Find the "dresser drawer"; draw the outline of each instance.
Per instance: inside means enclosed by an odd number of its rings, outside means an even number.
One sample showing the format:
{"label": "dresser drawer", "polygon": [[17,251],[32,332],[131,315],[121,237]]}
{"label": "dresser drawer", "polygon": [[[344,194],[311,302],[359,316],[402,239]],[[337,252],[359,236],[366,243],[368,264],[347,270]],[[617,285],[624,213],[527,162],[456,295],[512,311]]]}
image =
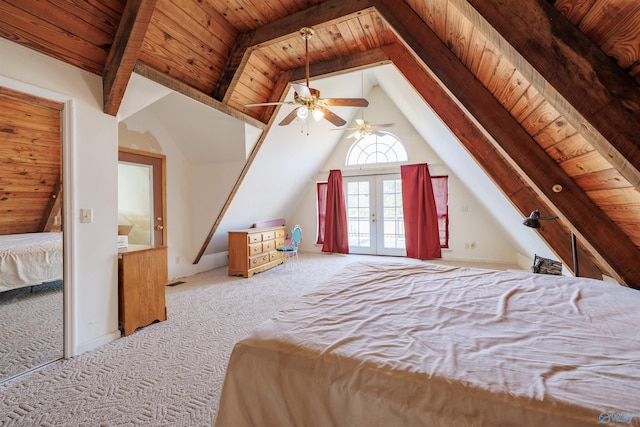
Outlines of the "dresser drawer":
{"label": "dresser drawer", "polygon": [[253,256],[259,254],[263,252],[262,248],[263,244],[264,243],[258,242],[260,243],[253,243],[248,245],[249,249],[249,256]]}
{"label": "dresser drawer", "polygon": [[270,252],[270,261],[274,261],[282,259],[284,255],[284,252],[276,251],[272,251],[274,252]]}
{"label": "dresser drawer", "polygon": [[275,244],[275,240],[270,240],[268,241],[264,241],[262,244],[262,252],[268,253],[269,252],[274,251],[276,247]]}
{"label": "dresser drawer", "polygon": [[260,233],[255,233],[251,234],[248,234],[248,243],[250,244],[260,242],[262,241],[262,234]]}
{"label": "dresser drawer", "polygon": [[279,229],[274,232],[275,236],[275,239],[278,240],[282,239],[283,242],[285,238],[285,232],[284,228],[280,229]]}
{"label": "dresser drawer", "polygon": [[263,232],[262,235],[262,241],[265,242],[263,241],[273,240],[275,237],[275,233],[274,231],[271,231],[267,232]]}
{"label": "dresser drawer", "polygon": [[254,269],[252,268],[258,267],[267,263],[270,261],[270,256],[267,252],[267,254],[262,254],[254,257],[250,257],[249,260],[249,269]]}

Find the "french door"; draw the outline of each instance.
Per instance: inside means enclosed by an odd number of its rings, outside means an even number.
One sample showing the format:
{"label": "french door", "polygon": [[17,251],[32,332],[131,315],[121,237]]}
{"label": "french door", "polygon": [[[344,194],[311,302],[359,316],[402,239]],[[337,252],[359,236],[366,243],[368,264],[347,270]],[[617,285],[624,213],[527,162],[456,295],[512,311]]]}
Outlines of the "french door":
{"label": "french door", "polygon": [[402,203],[401,179],[399,174],[388,175],[366,176],[342,177],[345,187],[349,248],[350,253],[378,255],[386,255],[405,256],[406,252]]}

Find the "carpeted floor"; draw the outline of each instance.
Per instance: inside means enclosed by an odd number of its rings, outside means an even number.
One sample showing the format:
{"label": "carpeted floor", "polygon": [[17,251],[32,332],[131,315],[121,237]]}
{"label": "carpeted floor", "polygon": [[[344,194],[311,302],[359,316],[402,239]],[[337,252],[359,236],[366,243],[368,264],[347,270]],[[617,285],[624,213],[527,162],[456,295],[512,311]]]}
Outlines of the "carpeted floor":
{"label": "carpeted floor", "polygon": [[[226,266],[184,279],[185,283],[166,287],[168,320],[142,329],[133,334],[71,359],[58,361],[39,370],[0,385],[0,426],[210,426],[216,410],[228,359],[234,344],[263,322],[351,262],[373,258],[355,255],[300,254],[300,259],[256,275],[249,279],[227,276]],[[484,266],[488,268],[508,268],[505,266]]]}
{"label": "carpeted floor", "polygon": [[56,281],[37,286],[27,287],[6,291],[0,293],[0,379],[10,378],[20,373],[40,366],[63,356],[63,304],[62,281]]}

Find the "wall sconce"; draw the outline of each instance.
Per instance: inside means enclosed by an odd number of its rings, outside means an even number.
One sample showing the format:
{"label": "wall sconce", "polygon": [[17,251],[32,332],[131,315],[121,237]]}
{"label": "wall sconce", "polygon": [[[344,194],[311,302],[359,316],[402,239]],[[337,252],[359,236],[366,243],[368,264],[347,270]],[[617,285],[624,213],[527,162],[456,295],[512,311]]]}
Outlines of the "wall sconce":
{"label": "wall sconce", "polygon": [[[534,210],[529,216],[523,220],[523,225],[533,228],[541,228],[540,221],[547,220],[554,220],[559,218],[558,216],[548,217],[540,217],[538,210]],[[578,262],[577,252],[576,237],[574,233],[571,233],[572,255],[573,255],[574,273],[575,277],[579,277]]]}

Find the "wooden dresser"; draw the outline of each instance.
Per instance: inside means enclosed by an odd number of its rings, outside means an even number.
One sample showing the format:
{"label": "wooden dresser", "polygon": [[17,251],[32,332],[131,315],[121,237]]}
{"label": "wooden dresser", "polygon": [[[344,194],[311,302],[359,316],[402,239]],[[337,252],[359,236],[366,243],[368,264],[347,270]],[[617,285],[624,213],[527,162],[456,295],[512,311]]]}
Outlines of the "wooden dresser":
{"label": "wooden dresser", "polygon": [[119,318],[120,327],[124,335],[129,335],[139,328],[158,321],[163,321],[167,319],[165,299],[165,286],[168,280],[167,259],[167,247],[156,247],[132,245],[125,249],[119,249],[118,254],[118,286]]}
{"label": "wooden dresser", "polygon": [[284,254],[276,250],[277,247],[284,245],[285,239],[285,227],[281,226],[276,227],[254,228],[239,230],[229,231],[228,235],[229,245],[229,265],[228,272],[229,276],[240,275],[244,277],[250,277],[255,273],[264,271],[284,262]]}

